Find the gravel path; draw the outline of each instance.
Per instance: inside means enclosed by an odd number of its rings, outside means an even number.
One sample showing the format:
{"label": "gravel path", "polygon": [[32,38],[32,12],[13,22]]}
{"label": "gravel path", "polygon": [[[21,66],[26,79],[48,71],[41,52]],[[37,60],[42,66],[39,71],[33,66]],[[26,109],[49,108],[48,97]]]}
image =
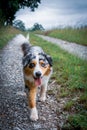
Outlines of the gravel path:
{"label": "gravel path", "polygon": [[53,43],[54,44],[58,45],[63,49],[69,52],[70,53],[77,55],[78,57],[83,59],[86,60],[87,60],[87,46],[77,45],[79,44],[73,43],[72,43],[58,39],[46,36],[40,35],[36,35],[44,39],[45,40],[46,40]]}
{"label": "gravel path", "polygon": [[[64,122],[66,117],[67,117],[67,113],[64,113],[62,109],[65,102],[61,99],[57,102],[56,99],[55,94],[52,94],[58,91],[55,90],[60,86],[56,85],[55,86],[55,81],[51,81],[51,82],[48,88],[49,89],[54,92],[51,94],[51,93],[47,95],[47,99],[45,103],[44,103],[37,101],[37,105],[39,116],[39,120],[35,122],[30,121],[29,116],[29,110],[27,102],[27,98],[25,93],[24,90],[24,83],[23,79],[22,66],[21,62],[22,60],[21,43],[25,40],[24,36],[20,34],[21,35],[17,35],[13,40],[8,43],[6,47],[1,51],[0,52],[0,130],[40,130],[38,129],[45,130],[61,130],[61,128]],[[53,89],[54,87],[54,91]]]}

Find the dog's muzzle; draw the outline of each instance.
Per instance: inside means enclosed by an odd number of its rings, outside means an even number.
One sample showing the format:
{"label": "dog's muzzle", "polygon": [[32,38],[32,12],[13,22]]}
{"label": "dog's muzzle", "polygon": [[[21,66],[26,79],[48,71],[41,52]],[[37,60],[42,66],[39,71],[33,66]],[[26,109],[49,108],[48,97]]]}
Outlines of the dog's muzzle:
{"label": "dog's muzzle", "polygon": [[35,74],[34,81],[35,79],[35,84],[36,86],[40,86],[42,82],[42,73],[39,71],[38,70]]}

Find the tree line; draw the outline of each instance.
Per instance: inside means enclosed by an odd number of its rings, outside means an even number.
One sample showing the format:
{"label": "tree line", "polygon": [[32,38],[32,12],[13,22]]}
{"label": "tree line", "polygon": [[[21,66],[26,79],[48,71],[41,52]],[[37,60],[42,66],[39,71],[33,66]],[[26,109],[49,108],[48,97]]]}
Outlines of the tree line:
{"label": "tree line", "polygon": [[32,27],[27,29],[25,27],[25,23],[24,25],[23,21],[19,20],[17,20],[13,22],[13,27],[14,27],[23,31],[32,31],[41,30],[45,30],[41,24],[37,23],[35,23]]}

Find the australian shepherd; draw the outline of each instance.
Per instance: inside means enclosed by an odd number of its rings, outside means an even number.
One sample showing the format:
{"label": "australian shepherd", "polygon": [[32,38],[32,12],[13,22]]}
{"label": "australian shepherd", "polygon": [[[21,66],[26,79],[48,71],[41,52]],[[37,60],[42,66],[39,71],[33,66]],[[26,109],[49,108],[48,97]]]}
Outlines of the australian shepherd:
{"label": "australian shepherd", "polygon": [[21,47],[22,47],[23,55],[23,61],[22,59],[23,66],[23,70],[25,86],[27,87],[29,91],[28,92],[28,99],[30,111],[30,118],[32,121],[36,121],[38,118],[38,112],[36,106],[36,100],[37,88],[40,87],[40,101],[45,101],[46,99],[46,94],[48,82],[52,73],[52,58],[44,52],[42,48],[38,46],[33,46],[28,42],[24,43],[23,43]]}

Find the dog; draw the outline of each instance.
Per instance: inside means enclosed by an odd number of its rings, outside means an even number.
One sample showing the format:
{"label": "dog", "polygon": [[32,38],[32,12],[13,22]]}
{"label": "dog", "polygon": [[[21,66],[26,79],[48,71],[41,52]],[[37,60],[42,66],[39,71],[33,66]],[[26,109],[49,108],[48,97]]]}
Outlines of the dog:
{"label": "dog", "polygon": [[30,118],[33,122],[34,121],[38,120],[38,112],[36,106],[36,100],[37,88],[40,87],[40,101],[45,101],[46,99],[46,94],[48,82],[51,76],[53,70],[52,65],[52,60],[51,56],[47,55],[40,46],[33,46],[28,42],[26,43],[24,43],[20,46],[22,47],[23,57],[22,61],[23,67],[24,81],[25,85],[28,89],[29,90],[28,93],[28,99],[30,111]]}

